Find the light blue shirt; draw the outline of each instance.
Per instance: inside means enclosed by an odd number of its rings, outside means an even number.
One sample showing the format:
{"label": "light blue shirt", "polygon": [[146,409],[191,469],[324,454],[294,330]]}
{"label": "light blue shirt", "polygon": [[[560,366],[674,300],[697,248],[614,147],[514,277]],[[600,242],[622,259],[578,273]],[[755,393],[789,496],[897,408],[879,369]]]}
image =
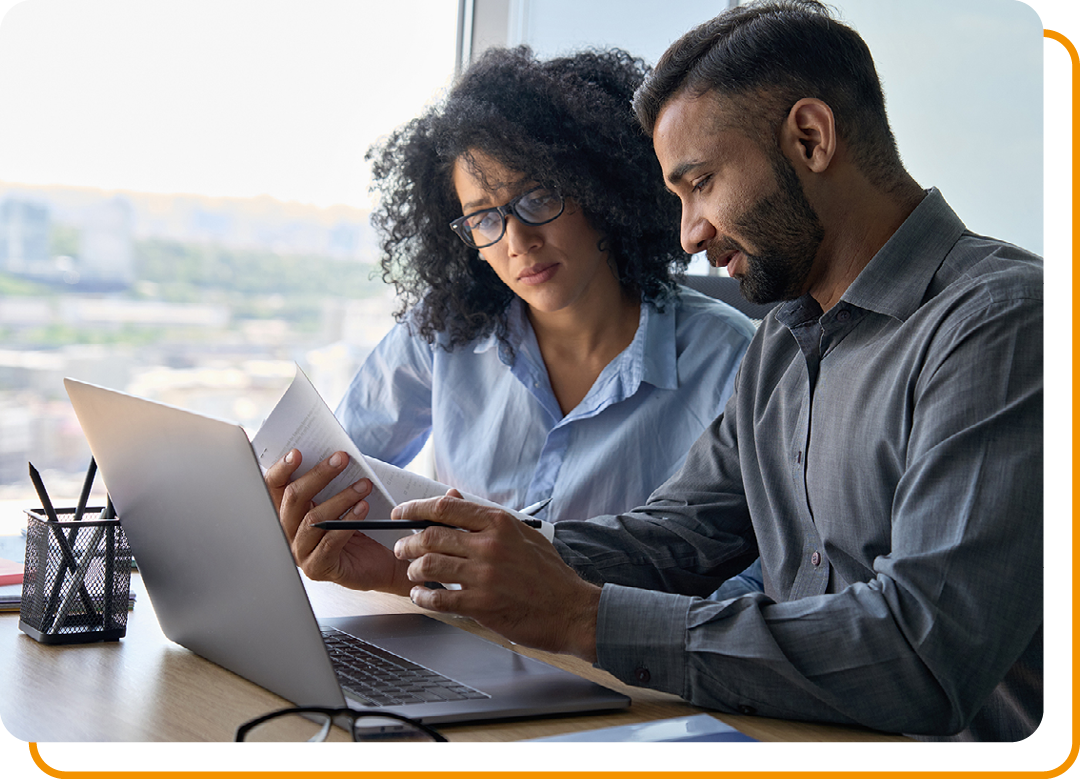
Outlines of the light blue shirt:
{"label": "light blue shirt", "polygon": [[521,508],[550,497],[553,501],[538,516],[553,521],[621,511],[643,504],[652,491],[680,468],[691,445],[721,411],[732,389],[737,368],[755,330],[749,319],[727,305],[680,286],[679,295],[666,303],[663,312],[644,302],[633,342],[604,369],[579,406],[563,416],[522,303],[515,299],[508,313],[508,346],[493,335],[450,350],[411,333],[406,323],[395,326],[360,367],[335,414],[363,453],[399,466],[408,464],[432,435],[435,467],[439,481],[512,508]]}

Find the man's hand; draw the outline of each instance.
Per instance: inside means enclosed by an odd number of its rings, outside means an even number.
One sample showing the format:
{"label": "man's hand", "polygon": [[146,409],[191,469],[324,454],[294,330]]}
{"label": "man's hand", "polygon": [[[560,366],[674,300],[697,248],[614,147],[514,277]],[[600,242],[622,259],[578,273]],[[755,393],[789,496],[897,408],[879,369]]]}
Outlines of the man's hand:
{"label": "man's hand", "polygon": [[375,589],[407,595],[411,586],[405,574],[408,565],[395,558],[387,548],[365,535],[351,530],[325,531],[311,526],[317,522],[335,520],[348,512],[348,518],[360,520],[366,517],[369,506],[364,499],[372,491],[371,481],[364,479],[317,505],[313,498],[348,465],[349,457],[343,452],[337,452],[294,481],[291,476],[301,464],[301,453],[294,449],[267,471],[265,479],[296,562],[310,579],[331,581],[355,589]]}
{"label": "man's hand", "polygon": [[[551,651],[573,654],[595,663],[595,627],[601,589],[582,580],[561,558],[541,534],[505,511],[464,501],[454,489],[444,497],[405,503],[392,510],[394,519],[433,520],[460,528],[431,527],[397,542],[394,552],[401,561],[409,561],[407,577],[417,584],[409,594],[414,603],[429,610],[462,614],[520,644]],[[430,589],[420,585],[427,581],[460,584],[461,590]]]}

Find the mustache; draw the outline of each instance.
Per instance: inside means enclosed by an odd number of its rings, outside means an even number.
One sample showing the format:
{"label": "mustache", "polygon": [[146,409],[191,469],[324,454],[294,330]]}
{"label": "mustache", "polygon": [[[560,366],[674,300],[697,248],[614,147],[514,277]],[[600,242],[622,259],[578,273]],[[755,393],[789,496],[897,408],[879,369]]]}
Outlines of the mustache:
{"label": "mustache", "polygon": [[706,257],[711,262],[719,260],[735,252],[740,252],[749,257],[753,256],[739,242],[729,237],[725,237],[709,245],[706,249]]}

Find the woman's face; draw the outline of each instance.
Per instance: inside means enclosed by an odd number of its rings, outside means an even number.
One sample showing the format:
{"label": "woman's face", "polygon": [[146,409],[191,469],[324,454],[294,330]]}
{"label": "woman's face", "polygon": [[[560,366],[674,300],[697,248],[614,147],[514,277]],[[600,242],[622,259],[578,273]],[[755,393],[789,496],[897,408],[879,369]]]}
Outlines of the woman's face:
{"label": "woman's face", "polygon": [[[556,312],[575,306],[592,306],[607,299],[618,300],[620,294],[618,281],[609,265],[607,252],[598,248],[602,236],[588,222],[582,210],[573,200],[567,200],[562,215],[544,225],[527,225],[512,214],[506,217],[505,234],[494,244],[478,251],[503,282],[537,312]],[[460,157],[454,164],[453,182],[465,216],[487,208],[499,207],[536,186],[536,182],[505,167],[486,155],[477,152],[470,155],[470,161]]]}

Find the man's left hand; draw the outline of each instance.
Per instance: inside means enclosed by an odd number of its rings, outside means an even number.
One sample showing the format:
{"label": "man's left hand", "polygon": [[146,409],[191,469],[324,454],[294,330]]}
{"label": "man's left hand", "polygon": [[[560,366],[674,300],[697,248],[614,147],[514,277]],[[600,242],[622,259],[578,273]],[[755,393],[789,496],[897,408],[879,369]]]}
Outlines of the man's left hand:
{"label": "man's left hand", "polygon": [[[505,511],[465,501],[455,489],[445,496],[402,504],[391,512],[394,519],[438,521],[454,527],[431,527],[397,542],[394,552],[399,559],[411,561],[406,575],[417,584],[409,594],[414,603],[431,611],[450,612],[469,617],[517,643],[549,651],[573,654],[594,663],[596,659],[595,629],[601,589],[582,580],[561,558],[542,534]],[[460,590],[426,588],[422,582],[459,583]]]}

